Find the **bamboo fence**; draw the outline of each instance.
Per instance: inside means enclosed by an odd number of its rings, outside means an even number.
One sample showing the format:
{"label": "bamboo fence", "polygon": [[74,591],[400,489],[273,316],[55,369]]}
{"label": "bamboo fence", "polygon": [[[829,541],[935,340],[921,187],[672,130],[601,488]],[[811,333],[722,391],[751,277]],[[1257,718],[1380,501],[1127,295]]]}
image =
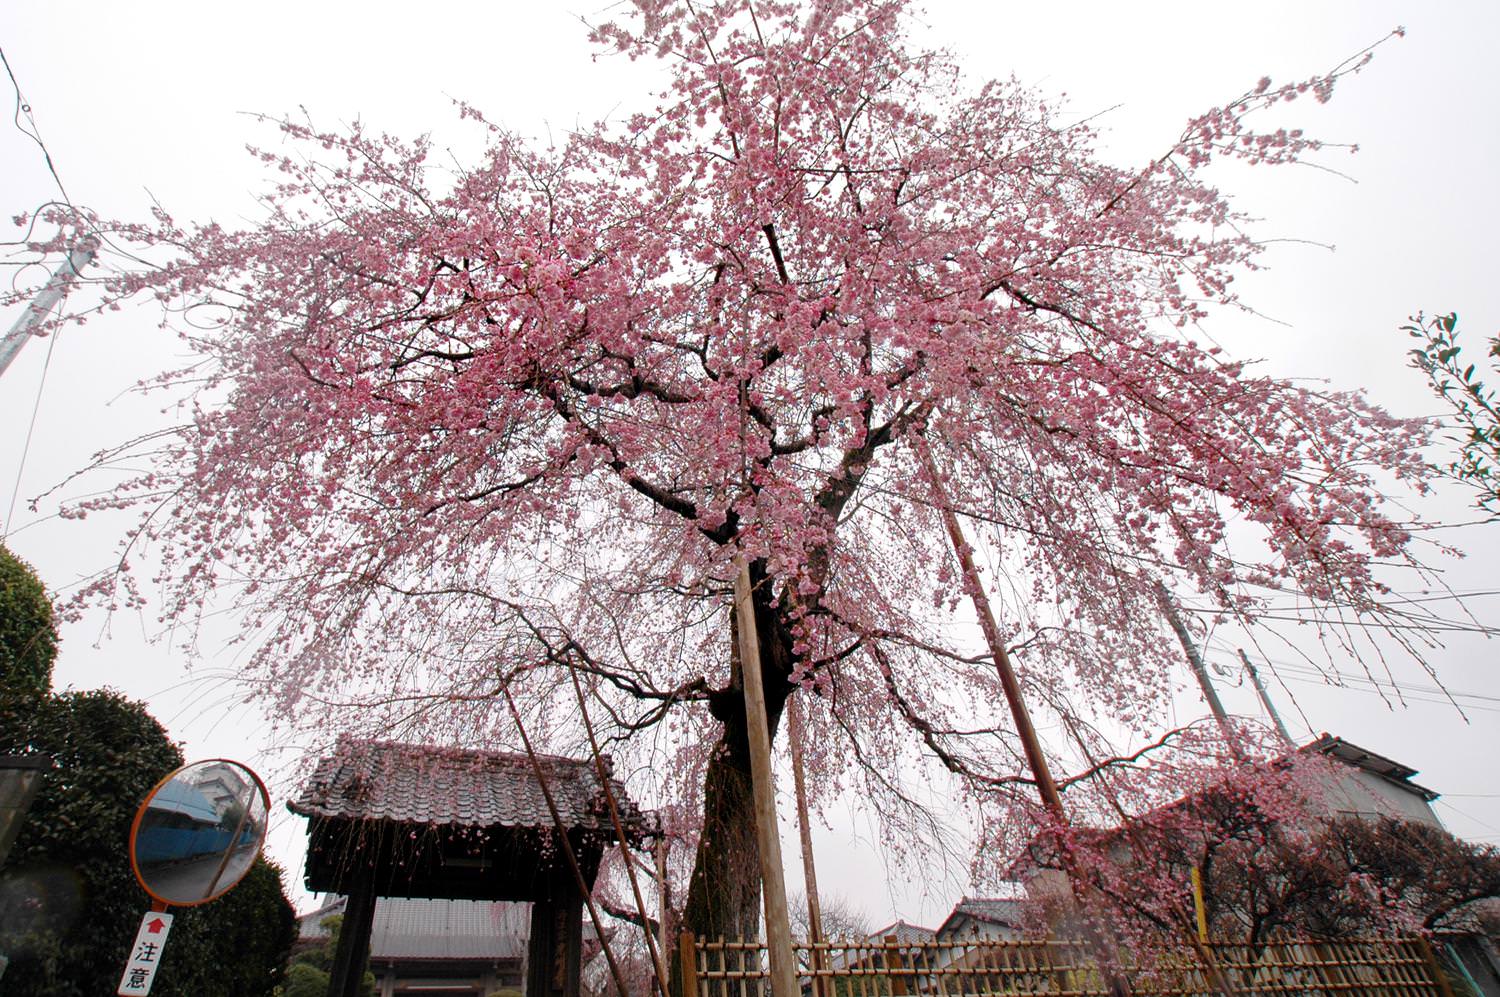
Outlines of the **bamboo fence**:
{"label": "bamboo fence", "polygon": [[[884,939],[795,944],[803,997],[1000,997],[1004,995],[1047,995],[1051,997],[1109,997],[1111,991],[1086,942],[1079,940],[976,939],[945,941],[912,941],[891,936]],[[1118,969],[1135,997],[1235,997],[1257,995],[1310,995],[1314,997],[1455,997],[1429,945],[1423,938],[1372,938],[1331,942],[1287,938],[1258,946],[1213,942],[1203,948],[1213,966],[1189,946],[1156,953],[1150,962],[1124,962]],[[766,950],[760,941],[698,940],[685,931],[679,940],[685,997],[762,997],[769,993]]]}

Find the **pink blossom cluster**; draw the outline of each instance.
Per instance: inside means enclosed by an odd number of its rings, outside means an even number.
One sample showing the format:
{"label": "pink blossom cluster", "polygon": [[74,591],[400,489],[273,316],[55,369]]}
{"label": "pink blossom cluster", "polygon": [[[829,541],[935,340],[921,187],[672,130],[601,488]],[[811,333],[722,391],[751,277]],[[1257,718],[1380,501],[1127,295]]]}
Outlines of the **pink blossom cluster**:
{"label": "pink blossom cluster", "polygon": [[[971,86],[945,57],[910,46],[904,3],[868,1],[657,3],[595,30],[598,42],[671,63],[672,84],[647,110],[540,150],[490,123],[487,153],[455,178],[428,168],[428,143],[289,120],[264,165],[276,175],[264,218],[244,229],[167,218],[114,230],[167,259],[114,282],[113,299],[155,298],[199,359],[181,376],[197,401],[179,433],[141,443],[152,469],[87,508],[139,506],[169,618],[188,619],[227,594],[239,597],[254,647],[247,670],[278,708],[311,721],[472,741],[514,742],[496,692],[512,688],[538,741],[564,751],[579,738],[566,667],[579,667],[615,734],[625,775],[647,770],[686,828],[732,690],[727,613],[733,556],[749,560],[773,697],[803,696],[812,791],[825,802],[850,788],[870,793],[893,824],[921,836],[927,817],[889,774],[919,758],[936,758],[1000,824],[1031,797],[992,671],[955,615],[963,595],[933,502],[934,484],[953,501],[986,561],[989,590],[1034,702],[1077,732],[1101,717],[1133,736],[1159,734],[1176,654],[1151,592],[1160,575],[1228,617],[1253,621],[1267,592],[1300,592],[1313,613],[1381,615],[1377,561],[1410,559],[1411,530],[1380,494],[1394,480],[1423,487],[1422,430],[1363,401],[1256,374],[1185,334],[1252,264],[1256,248],[1228,203],[1194,174],[1213,155],[1282,163],[1317,147],[1299,133],[1249,131],[1249,116],[1301,91],[1269,85],[1195,121],[1169,156],[1136,172],[1107,165],[1086,125],[1062,125],[1039,95],[1010,81]],[[224,318],[208,329],[172,319],[211,302]],[[115,602],[130,583],[114,575],[93,593]],[[938,482],[914,455],[918,436],[932,448]],[[1229,545],[1231,529],[1253,528],[1258,546]],[[1195,755],[1206,769],[1223,760],[1223,744]],[[1321,98],[1339,72],[1307,85]]]}

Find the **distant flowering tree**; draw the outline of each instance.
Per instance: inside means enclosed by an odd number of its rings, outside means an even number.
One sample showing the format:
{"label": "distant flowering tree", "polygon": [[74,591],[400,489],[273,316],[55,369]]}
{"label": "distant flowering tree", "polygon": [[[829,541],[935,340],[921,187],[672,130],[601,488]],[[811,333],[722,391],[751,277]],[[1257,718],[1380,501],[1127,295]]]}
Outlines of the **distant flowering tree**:
{"label": "distant flowering tree", "polygon": [[[513,693],[529,726],[556,748],[579,744],[571,667],[611,748],[656,775],[676,827],[697,840],[684,924],[705,935],[753,934],[759,900],[740,671],[762,671],[773,729],[792,694],[808,702],[805,745],[815,799],[857,787],[897,833],[934,827],[898,774],[917,759],[935,758],[992,819],[1034,804],[993,673],[950,625],[962,593],[933,495],[954,506],[980,547],[1027,695],[1074,731],[1091,770],[1118,767],[1091,722],[1143,738],[1160,736],[1174,646],[1157,613],[1156,579],[1199,591],[1226,617],[1252,619],[1265,589],[1300,591],[1312,620],[1382,621],[1375,561],[1410,561],[1408,529],[1384,509],[1375,479],[1423,485],[1422,427],[1390,418],[1360,399],[1256,375],[1185,334],[1255,257],[1244,222],[1196,172],[1214,158],[1287,163],[1318,147],[1296,130],[1254,131],[1253,115],[1306,93],[1320,98],[1369,55],[1304,84],[1260,86],[1193,121],[1162,158],[1132,170],[1098,157],[1093,133],[1014,82],[970,86],[946,57],[909,46],[902,1],[638,3],[631,15],[596,28],[595,42],[667,63],[671,83],[648,109],[538,149],[465,108],[490,131],[489,150],[468,169],[428,169],[429,144],[284,121],[285,150],[261,154],[280,175],[263,221],[243,230],[157,221],[113,230],[170,258],[115,282],[116,296],[154,296],[180,324],[200,360],[181,378],[198,392],[181,431],[120,450],[153,467],[92,507],[137,503],[147,512],[130,546],[154,548],[170,617],[191,618],[223,589],[237,590],[258,644],[246,670],[274,705],[304,719],[472,740],[512,741],[499,690]],[[733,663],[727,607],[734,556],[748,560],[761,660]],[[127,572],[96,588],[114,603],[140,598]],[[1256,538],[1227,545],[1232,520]]]}
{"label": "distant flowering tree", "polygon": [[[1115,827],[1077,828],[1066,834],[1043,834],[1032,842],[1016,871],[1030,882],[1028,892],[1040,905],[1039,914],[1057,918],[1050,908],[1059,893],[1047,885],[1065,869],[1064,850],[1071,851],[1076,865],[1086,870],[1091,893],[1106,911],[1117,934],[1141,947],[1152,942],[1177,943],[1196,934],[1198,915],[1193,882],[1196,869],[1210,937],[1258,946],[1280,930],[1302,933],[1306,926],[1295,921],[1292,906],[1310,877],[1322,884],[1335,880],[1333,856],[1314,846],[1327,822],[1313,815],[1323,810],[1321,789],[1338,778],[1326,758],[1293,755],[1268,766],[1255,764],[1184,780],[1185,795],[1143,812],[1121,812]],[[1371,905],[1359,891],[1352,891],[1348,908],[1366,912]]]}
{"label": "distant flowering tree", "polygon": [[[1460,840],[1443,828],[1412,819],[1334,812],[1321,795],[1340,778],[1337,764],[1316,756],[1295,755],[1226,774],[1154,810],[1132,816],[1111,829],[1075,829],[1067,843],[1081,859],[1093,894],[1120,935],[1145,948],[1153,942],[1179,943],[1198,929],[1193,880],[1196,869],[1209,935],[1218,940],[1260,947],[1280,935],[1333,939],[1438,930],[1474,930],[1480,926],[1483,902],[1500,896],[1500,849]],[[1046,835],[1033,843],[1021,867],[1031,879],[1062,871],[1057,839]],[[1057,892],[1034,890],[1044,910]]]}
{"label": "distant flowering tree", "polygon": [[[1324,858],[1335,874],[1319,879],[1308,875],[1306,888],[1288,897],[1289,921],[1305,923],[1327,935],[1366,932],[1372,923],[1393,923],[1409,931],[1493,931],[1493,902],[1500,897],[1500,847],[1459,839],[1445,829],[1421,822],[1387,817],[1372,819],[1345,816],[1332,821],[1308,854]],[[1373,908],[1350,884],[1377,898]]]}

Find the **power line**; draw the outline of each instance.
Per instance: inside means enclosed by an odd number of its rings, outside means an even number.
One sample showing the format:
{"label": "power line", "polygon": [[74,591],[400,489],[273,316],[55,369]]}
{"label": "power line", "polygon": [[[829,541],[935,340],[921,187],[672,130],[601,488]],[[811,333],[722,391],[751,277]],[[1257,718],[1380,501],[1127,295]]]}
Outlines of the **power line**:
{"label": "power line", "polygon": [[[1329,689],[1384,696],[1388,693],[1396,694],[1400,701],[1440,705],[1458,705],[1464,709],[1471,709],[1489,712],[1500,712],[1500,707],[1466,702],[1458,704],[1449,699],[1427,696],[1388,686],[1370,684],[1366,687],[1329,682],[1312,676],[1302,676],[1292,675],[1282,680]],[[1453,699],[1462,699],[1466,698],[1462,693],[1455,693]]]}
{"label": "power line", "polygon": [[1433,695],[1456,698],[1471,699],[1500,704],[1500,697],[1433,686],[1421,686],[1395,681],[1375,679],[1333,670],[1334,681],[1328,681],[1328,677],[1314,668],[1302,668],[1289,664],[1284,664],[1279,667],[1305,676],[1298,681],[1317,681],[1334,688],[1347,687],[1349,683],[1372,686],[1370,690],[1355,691],[1373,691],[1388,690],[1421,695]]}
{"label": "power line", "polygon": [[[1373,686],[1375,691],[1386,689],[1397,691],[1457,698],[1472,699],[1500,704],[1500,696],[1476,692],[1462,691],[1439,685],[1418,685],[1393,679],[1382,679],[1342,671],[1332,666],[1326,671],[1309,664],[1278,659],[1262,654],[1258,656],[1279,671],[1284,670],[1311,677],[1332,688],[1344,687],[1346,683],[1358,683]],[[1212,649],[1217,653],[1231,654],[1226,647],[1219,646]]]}
{"label": "power line", "polygon": [[1447,803],[1444,799],[1439,799],[1434,801],[1462,817],[1477,824],[1482,827],[1495,832],[1500,833],[1500,828],[1455,807],[1451,803]]}
{"label": "power line", "polygon": [[4,537],[8,539],[14,519],[14,513],[41,403],[48,373],[56,344],[61,332],[60,328],[49,337],[47,350],[31,413],[7,513],[4,524]]}
{"label": "power line", "polygon": [[[1326,689],[1346,691],[1380,696],[1381,690],[1377,688],[1361,688],[1337,685],[1308,678],[1301,678],[1293,676],[1284,680],[1306,685],[1319,686]],[[1403,702],[1447,706],[1454,705],[1445,699],[1429,698],[1408,694],[1400,697]],[[1471,704],[1462,704],[1461,710],[1500,713],[1500,706],[1487,706]]]}
{"label": "power line", "polygon": [[[77,211],[56,168],[49,151],[41,137],[30,104],[25,101],[18,81],[1,47],[0,59],[12,84],[15,95],[15,108],[13,120],[15,127],[33,141],[41,151],[48,170],[56,183],[65,203],[76,212]],[[29,125],[29,130],[22,122],[22,116]]]}

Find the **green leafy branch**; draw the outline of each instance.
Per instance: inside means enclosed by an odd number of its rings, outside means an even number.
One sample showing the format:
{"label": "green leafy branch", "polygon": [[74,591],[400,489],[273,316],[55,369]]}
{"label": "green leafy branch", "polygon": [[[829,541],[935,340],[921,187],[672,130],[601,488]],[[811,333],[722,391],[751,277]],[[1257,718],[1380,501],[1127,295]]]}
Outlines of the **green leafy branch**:
{"label": "green leafy branch", "polygon": [[[1459,447],[1458,457],[1444,469],[1453,477],[1474,486],[1481,493],[1475,504],[1493,516],[1500,516],[1500,406],[1493,389],[1487,388],[1476,372],[1476,363],[1464,363],[1458,341],[1457,312],[1428,318],[1419,313],[1401,328],[1412,337],[1422,341],[1422,346],[1410,350],[1411,365],[1426,375],[1435,393],[1447,403],[1457,418],[1458,436],[1453,439]],[[1500,358],[1500,333],[1489,342],[1489,359]]]}

